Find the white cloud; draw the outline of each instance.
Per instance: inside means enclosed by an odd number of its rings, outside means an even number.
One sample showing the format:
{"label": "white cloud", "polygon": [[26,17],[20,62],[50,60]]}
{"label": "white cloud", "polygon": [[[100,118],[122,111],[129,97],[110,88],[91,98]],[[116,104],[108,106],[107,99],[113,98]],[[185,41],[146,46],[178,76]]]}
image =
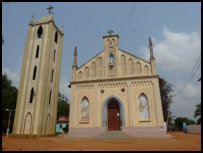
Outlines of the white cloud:
{"label": "white cloud", "polygon": [[5,74],[6,72],[8,79],[10,79],[12,81],[12,85],[16,86],[18,89],[20,78],[20,73],[18,72],[14,72],[9,69],[10,68],[3,67],[2,69],[2,73]]}
{"label": "white cloud", "polygon": [[70,101],[70,88],[68,87],[69,83],[63,76],[60,80],[60,88],[59,89],[60,93],[64,94],[68,99],[69,103]]}
{"label": "white cloud", "polygon": [[[178,91],[184,87],[195,63],[200,55],[201,49],[201,37],[195,32],[185,33],[187,32],[174,32],[170,31],[167,27],[163,27],[163,39],[159,41],[156,37],[152,37],[153,48],[154,54],[156,60],[157,68],[158,73],[165,77],[166,81],[173,84],[174,94],[177,94]],[[187,84],[186,89],[185,87],[182,93],[173,99],[174,103],[171,105],[171,109],[174,114],[184,117],[188,117],[194,119],[193,116],[195,109],[195,105],[200,102],[201,98],[201,84],[200,87],[191,82]],[[140,50],[146,60],[149,59],[149,48],[143,46]]]}
{"label": "white cloud", "polygon": [[[158,69],[158,70],[169,73],[167,72],[181,71],[190,72],[200,54],[201,48],[201,39],[199,35],[195,32],[187,33],[178,33],[172,32],[166,27],[163,28],[163,33],[164,39],[159,41],[155,38],[152,37],[153,49]],[[144,55],[144,59],[149,59],[149,49],[145,47],[141,49],[141,51]]]}

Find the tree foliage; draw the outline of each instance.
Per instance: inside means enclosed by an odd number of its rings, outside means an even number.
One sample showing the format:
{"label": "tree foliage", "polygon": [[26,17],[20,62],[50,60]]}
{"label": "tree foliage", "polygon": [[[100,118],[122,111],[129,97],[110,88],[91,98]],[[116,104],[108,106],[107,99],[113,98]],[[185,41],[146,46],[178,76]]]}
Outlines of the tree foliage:
{"label": "tree foliage", "polygon": [[[172,97],[171,92],[173,91],[172,86],[173,85],[169,83],[165,80],[159,77],[159,81],[160,89],[161,99],[163,112],[164,122],[167,122],[167,118],[169,123],[173,122],[172,121],[172,115],[171,117],[172,112],[170,110],[170,106],[172,103]],[[169,114],[169,118],[168,116]]]}
{"label": "tree foliage", "polygon": [[196,123],[194,122],[196,121],[186,118],[179,117],[175,119],[175,125],[177,129],[178,127],[179,131],[182,131],[183,129],[183,122],[186,122],[186,125],[192,125]]}
{"label": "tree foliage", "polygon": [[66,98],[65,95],[64,95],[60,93],[59,92],[58,103],[58,107],[57,120],[60,116],[64,116],[68,117],[69,115],[69,108],[70,104],[68,102],[67,96]]}
{"label": "tree foliage", "polygon": [[201,101],[200,103],[196,105],[196,109],[194,115],[195,119],[197,117],[199,117],[197,121],[197,124],[201,124]]}
{"label": "tree foliage", "polygon": [[[8,109],[13,111],[14,109],[15,111],[16,106],[18,90],[17,89],[14,85],[13,87],[12,84],[11,80],[9,80],[6,74],[3,74],[2,77],[2,131],[5,132],[6,130],[9,118],[9,112],[5,110]],[[11,118],[11,122],[10,131],[12,130],[12,126],[14,118],[14,112],[12,112]]]}
{"label": "tree foliage", "polygon": [[12,86],[12,84],[11,79],[10,81],[5,73],[3,76],[2,74],[2,108],[3,110],[8,109],[15,110],[16,106],[17,98],[18,89],[14,86]]}

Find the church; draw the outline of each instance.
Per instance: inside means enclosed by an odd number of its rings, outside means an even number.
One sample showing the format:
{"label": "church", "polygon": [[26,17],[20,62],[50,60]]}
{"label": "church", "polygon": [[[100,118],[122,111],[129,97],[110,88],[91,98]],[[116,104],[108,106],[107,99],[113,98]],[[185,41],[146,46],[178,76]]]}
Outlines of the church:
{"label": "church", "polygon": [[119,49],[119,35],[113,34],[113,30],[108,30],[109,35],[103,36],[104,46],[104,50],[88,61],[79,67],[77,64],[77,47],[75,47],[74,56],[74,60],[72,68],[72,80],[69,86],[71,89],[69,126],[69,132],[67,137],[79,137],[92,138],[108,131],[118,130],[131,137],[170,137],[166,133],[164,129],[163,113],[161,101],[158,77],[155,59],[153,53],[152,42],[150,37],[149,40],[150,61],[144,60],[123,50]]}
{"label": "church", "polygon": [[[77,63],[77,47],[75,47],[74,56],[74,61],[72,67],[72,79],[69,86],[71,89],[70,106],[69,127],[68,137],[92,138],[108,131],[120,131],[127,135],[134,137],[169,137],[164,130],[163,114],[161,101],[159,84],[151,38],[149,40],[150,61],[144,60],[123,50],[119,49],[119,35],[115,34],[110,30],[108,35],[103,36],[104,44],[104,50],[88,61],[79,67]],[[14,124],[12,136],[47,136],[56,134],[56,123],[58,104],[58,98],[60,77],[61,61],[63,41],[63,24],[59,30],[54,21],[53,15],[50,11],[53,7],[50,6],[48,15],[34,22],[34,15],[29,23],[27,38],[25,47],[19,87]]]}

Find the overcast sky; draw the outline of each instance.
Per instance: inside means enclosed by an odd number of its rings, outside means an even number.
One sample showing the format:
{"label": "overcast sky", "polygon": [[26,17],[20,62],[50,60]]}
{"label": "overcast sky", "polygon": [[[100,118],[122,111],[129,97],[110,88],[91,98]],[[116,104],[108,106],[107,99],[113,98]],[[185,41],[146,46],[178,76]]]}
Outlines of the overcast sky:
{"label": "overcast sky", "polygon": [[[19,3],[2,3],[2,33],[4,40],[2,47],[2,74],[6,73],[18,89],[26,39],[28,29],[28,25],[33,13],[35,22],[48,14],[47,8],[51,4],[54,8],[54,20],[59,29],[63,23],[64,29],[64,35],[63,46],[60,81],[60,92],[66,95],[70,100],[70,90],[67,86],[71,80],[74,48],[76,45],[78,50],[78,66],[80,66],[103,50],[104,46],[103,39],[109,29],[113,29],[115,34],[119,34],[119,48],[146,60],[149,61],[148,37],[151,36],[153,45],[154,53],[157,65],[157,70],[160,76],[173,85],[174,93],[175,96],[183,87],[185,87],[183,91],[173,98],[173,104],[170,106],[174,116],[187,117],[194,120],[193,116],[195,109],[195,105],[201,101],[201,82],[196,81],[201,77],[201,3],[181,3],[168,3],[130,2],[126,3],[122,2],[118,3],[96,2],[87,2],[83,3],[79,2],[63,3],[61,2],[57,3],[49,2],[25,3],[23,2]],[[193,76],[193,72],[197,72]]]}

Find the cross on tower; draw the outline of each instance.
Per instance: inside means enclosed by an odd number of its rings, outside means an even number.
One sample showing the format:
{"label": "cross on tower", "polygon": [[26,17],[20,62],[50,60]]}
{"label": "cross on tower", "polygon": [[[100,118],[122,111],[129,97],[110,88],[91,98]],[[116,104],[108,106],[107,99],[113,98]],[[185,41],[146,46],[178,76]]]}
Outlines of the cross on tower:
{"label": "cross on tower", "polygon": [[51,11],[51,9],[55,8],[50,5],[47,9],[49,10],[49,15]]}
{"label": "cross on tower", "polygon": [[108,33],[111,35],[114,31],[113,30],[109,30]]}

